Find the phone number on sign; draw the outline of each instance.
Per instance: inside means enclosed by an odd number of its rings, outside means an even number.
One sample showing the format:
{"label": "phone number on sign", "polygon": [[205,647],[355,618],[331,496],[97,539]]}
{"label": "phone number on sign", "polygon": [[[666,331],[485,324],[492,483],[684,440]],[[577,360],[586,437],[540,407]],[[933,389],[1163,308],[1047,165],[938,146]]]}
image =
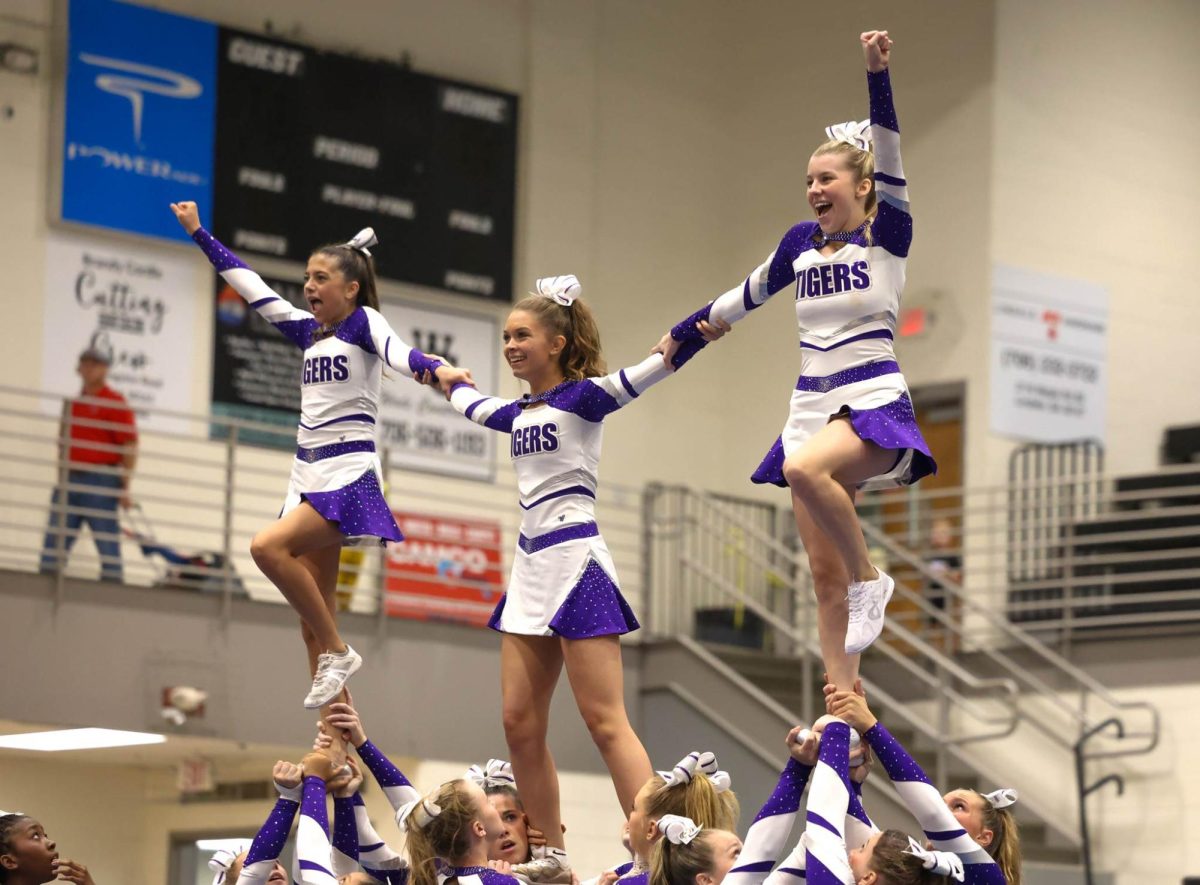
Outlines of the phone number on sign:
{"label": "phone number on sign", "polygon": [[386,446],[398,446],[427,451],[451,452],[458,455],[483,457],[486,453],[485,438],[484,434],[467,431],[452,431],[437,425],[403,422],[385,422],[383,426],[382,442]]}

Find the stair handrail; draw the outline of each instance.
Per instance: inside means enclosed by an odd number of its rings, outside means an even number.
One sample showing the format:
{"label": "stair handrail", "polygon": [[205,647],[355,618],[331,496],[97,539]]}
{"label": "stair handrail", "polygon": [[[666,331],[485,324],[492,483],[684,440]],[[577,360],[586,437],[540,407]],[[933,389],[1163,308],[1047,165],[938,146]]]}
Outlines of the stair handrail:
{"label": "stair handrail", "polygon": [[[872,525],[863,521],[864,532],[869,538],[931,580],[935,580],[966,609],[979,614],[1006,634],[1044,659],[1075,682],[1076,686],[1096,696],[1113,708],[1126,711],[1144,710],[1150,721],[1150,732],[1130,732],[1131,736],[1147,739],[1145,745],[1109,751],[1112,756],[1138,755],[1151,752],[1157,745],[1161,731],[1159,710],[1147,701],[1121,701],[1096,679],[1048,648],[1038,640],[967,596],[961,585],[931,571],[925,562]],[[799,570],[807,570],[807,558],[801,551],[790,549],[777,538],[745,521],[711,494],[682,485],[661,485],[654,488],[659,492],[671,490],[701,502],[720,517],[794,565]],[[1017,666],[1009,656],[993,648],[982,648],[983,654],[1038,696],[1072,720],[1081,732],[1095,722],[1083,705],[1078,709],[1066,702],[1042,679]],[[731,591],[739,602],[770,622],[811,652],[811,641],[796,634],[787,623],[735,588]],[[1069,748],[1072,742],[1058,730],[1038,716],[1025,716],[1020,708],[1016,714],[1064,748]],[[962,637],[963,630],[945,619],[947,627]],[[928,650],[952,665],[955,663],[927,645]],[[775,573],[770,563],[763,566],[768,573]],[[776,574],[777,579],[785,583],[792,583]]]}
{"label": "stair handrail", "polygon": [[[935,581],[967,610],[984,618],[988,623],[1043,659],[1054,668],[1074,681],[1076,686],[1097,697],[1110,707],[1119,710],[1144,710],[1149,717],[1151,727],[1149,732],[1122,731],[1122,737],[1146,738],[1146,745],[1106,753],[1111,757],[1141,755],[1152,752],[1157,746],[1160,738],[1160,714],[1156,706],[1147,701],[1122,701],[1097,679],[1025,631],[966,594],[961,584],[933,571],[923,559],[896,542],[879,528],[866,521],[862,521],[862,528],[869,541],[884,548],[891,556],[902,560],[929,580]],[[979,650],[991,660],[1032,689],[1043,699],[1066,713],[1085,731],[1109,717],[1098,719],[1088,714],[1082,703],[1078,709],[1068,704],[1043,680],[1018,665],[1007,655],[992,647],[984,647]]]}

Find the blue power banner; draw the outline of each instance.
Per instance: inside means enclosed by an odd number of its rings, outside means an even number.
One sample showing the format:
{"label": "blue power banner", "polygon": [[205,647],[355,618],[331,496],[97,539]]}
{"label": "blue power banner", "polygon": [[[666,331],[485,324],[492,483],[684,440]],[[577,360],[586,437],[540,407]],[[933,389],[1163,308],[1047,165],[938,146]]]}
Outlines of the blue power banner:
{"label": "blue power banner", "polygon": [[61,219],[173,240],[188,240],[166,204],[180,200],[196,200],[203,208],[212,205],[218,29],[214,24],[111,0],[70,0],[68,37]]}

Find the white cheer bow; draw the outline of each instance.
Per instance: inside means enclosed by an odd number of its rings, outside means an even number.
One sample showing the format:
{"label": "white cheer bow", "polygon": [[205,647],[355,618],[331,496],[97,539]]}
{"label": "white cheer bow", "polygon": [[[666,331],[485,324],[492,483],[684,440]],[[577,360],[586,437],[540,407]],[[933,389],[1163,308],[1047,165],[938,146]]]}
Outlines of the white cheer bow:
{"label": "white cheer bow", "polygon": [[574,274],[563,275],[537,279],[535,288],[538,294],[569,308],[582,292],[581,284]]}
{"label": "white cheer bow", "polygon": [[689,844],[701,832],[702,828],[689,818],[684,816],[665,814],[657,821],[656,826],[666,839],[673,844]]}
{"label": "white cheer bow", "polygon": [[378,239],[372,227],[366,227],[361,230],[352,238],[343,245],[360,252],[369,257],[371,254],[368,248],[378,244]]}
{"label": "white cheer bow", "polygon": [[493,787],[507,786],[515,789],[515,777],[512,771],[511,763],[504,760],[494,759],[489,759],[485,766],[473,765],[467,770],[464,777],[474,782],[482,789]]}
{"label": "white cheer bow", "polygon": [[907,853],[915,856],[921,860],[923,867],[937,875],[948,876],[959,882],[963,882],[965,878],[965,873],[962,861],[958,855],[951,852],[928,850],[910,836]]}
{"label": "white cheer bow", "polygon": [[862,151],[870,151],[872,143],[870,131],[871,123],[869,119],[861,121],[849,121],[825,127],[826,136],[831,140],[848,144]]}
{"label": "white cheer bow", "polygon": [[1002,809],[1010,806],[1016,803],[1019,797],[1018,791],[1014,788],[1002,788],[983,795],[995,809]]}
{"label": "white cheer bow", "polygon": [[24,813],[20,811],[8,811],[0,810],[0,817],[11,816],[24,816]]}
{"label": "white cheer bow", "polygon": [[731,779],[729,773],[719,770],[716,755],[709,751],[701,752],[693,751],[686,756],[670,771],[658,771],[657,774],[664,780],[666,788],[689,784],[698,773],[707,776],[716,792],[720,793],[730,789]]}
{"label": "white cheer bow", "polygon": [[242,853],[249,850],[251,843],[246,840],[242,840],[233,847],[218,849],[209,860],[207,864],[208,868],[214,872],[213,885],[222,885],[225,881],[230,868],[236,858]]}
{"label": "white cheer bow", "polygon": [[398,825],[403,832],[407,832],[411,826],[422,830],[441,814],[441,807],[436,803],[425,797],[404,804],[396,811],[396,820]]}

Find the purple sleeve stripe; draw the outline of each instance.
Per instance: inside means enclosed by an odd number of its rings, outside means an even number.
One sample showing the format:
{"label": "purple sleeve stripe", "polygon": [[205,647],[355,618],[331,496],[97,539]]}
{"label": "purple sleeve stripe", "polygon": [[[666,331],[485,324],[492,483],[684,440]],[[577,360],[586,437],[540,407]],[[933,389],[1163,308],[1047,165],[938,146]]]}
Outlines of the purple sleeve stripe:
{"label": "purple sleeve stripe", "polygon": [[324,873],[332,878],[335,878],[330,870],[316,862],[302,859],[299,862],[300,869],[305,870],[315,870]]}
{"label": "purple sleeve stripe", "polygon": [[703,340],[702,335],[695,325],[702,320],[708,321],[713,304],[710,302],[702,308],[686,318],[672,328],[671,334],[675,341]]}
{"label": "purple sleeve stripe", "polygon": [[256,310],[270,303],[283,300],[281,298],[274,296],[268,296],[251,303],[250,307]]}
{"label": "purple sleeve stripe", "polygon": [[391,335],[385,340],[385,348],[384,359],[386,364],[390,366],[391,365],[389,357],[390,351],[390,347]]}
{"label": "purple sleeve stripe", "polygon": [[898,133],[899,128],[893,102],[889,73],[886,69],[877,73],[867,72],[870,101],[870,116],[871,124],[882,126]]}
{"label": "purple sleeve stripe", "polygon": [[364,744],[357,748],[360,757],[370,770],[381,787],[404,786],[412,786],[404,774],[368,739]]}
{"label": "purple sleeve stripe", "polygon": [[469,419],[471,418],[478,407],[486,402],[486,398],[481,398],[470,404],[465,411],[465,416]]}
{"label": "purple sleeve stripe", "polygon": [[796,868],[780,867],[776,872],[789,875],[796,878],[806,879],[806,870]]}
{"label": "purple sleeve stripe", "polygon": [[730,873],[769,873],[772,869],[774,864],[774,860],[766,860],[735,867],[730,870]]}
{"label": "purple sleeve stripe", "polygon": [[902,187],[906,187],[906,179],[891,175],[878,171],[874,173],[875,181],[891,185]]}
{"label": "purple sleeve stripe", "polygon": [[841,838],[843,834],[829,822],[817,813],[809,810],[806,815],[806,822],[818,825],[828,830]]}
{"label": "purple sleeve stripe", "polygon": [[867,740],[892,782],[921,782],[933,785],[923,770],[881,722],[877,722],[863,737]]}
{"label": "purple sleeve stripe", "polygon": [[451,394],[461,388],[472,388],[472,385],[465,382],[458,382],[451,386]]}
{"label": "purple sleeve stripe", "polygon": [[301,809],[303,814],[313,819],[327,830],[328,817],[325,799],[326,792],[325,783],[321,778],[314,776],[306,776],[304,780],[303,799]]}
{"label": "purple sleeve stripe", "polygon": [[925,831],[925,833],[930,840],[941,841],[947,841],[958,838],[966,834],[965,829],[959,829],[948,831]]}
{"label": "purple sleeve stripe", "polygon": [[629,380],[624,369],[619,371],[619,377],[624,389],[628,392],[631,397],[636,398],[640,395]]}
{"label": "purple sleeve stripe", "polygon": [[359,846],[359,851],[362,853],[369,853],[384,847],[385,843],[381,841],[370,845],[365,845]]}
{"label": "purple sleeve stripe", "polygon": [[248,266],[222,244],[205,229],[201,226],[192,235],[193,241],[200,247],[216,270],[221,272],[235,268],[247,268]]}
{"label": "purple sleeve stripe", "polygon": [[256,835],[249,850],[245,864],[249,865],[265,859],[276,858],[281,854],[287,839],[292,823],[299,808],[299,803],[289,799],[279,798],[270,816]]}
{"label": "purple sleeve stripe", "polygon": [[743,303],[746,310],[750,311],[755,309],[761,305],[754,302],[751,297],[750,290],[750,279],[748,276],[743,287]]}

